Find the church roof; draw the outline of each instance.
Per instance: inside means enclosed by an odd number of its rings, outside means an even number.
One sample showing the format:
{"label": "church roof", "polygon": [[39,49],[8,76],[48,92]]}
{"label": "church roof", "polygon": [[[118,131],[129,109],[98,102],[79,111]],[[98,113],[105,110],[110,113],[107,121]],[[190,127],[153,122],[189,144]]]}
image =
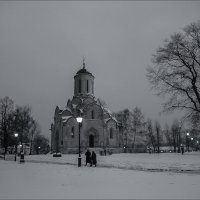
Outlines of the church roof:
{"label": "church roof", "polygon": [[83,68],[79,70],[76,74],[76,75],[81,74],[88,74],[92,75],[92,73],[88,72],[85,67],[85,59],[83,59]]}
{"label": "church roof", "polygon": [[72,116],[62,116],[62,121],[63,123],[67,122],[68,119],[74,117]]}
{"label": "church roof", "polygon": [[80,69],[76,74],[78,75],[79,74],[88,74],[92,75],[93,74],[89,72],[84,68]]}

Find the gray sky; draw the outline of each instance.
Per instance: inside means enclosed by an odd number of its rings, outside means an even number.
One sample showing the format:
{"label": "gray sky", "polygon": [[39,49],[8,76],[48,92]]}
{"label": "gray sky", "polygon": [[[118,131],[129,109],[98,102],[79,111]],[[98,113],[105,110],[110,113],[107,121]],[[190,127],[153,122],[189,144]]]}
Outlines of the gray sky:
{"label": "gray sky", "polygon": [[146,67],[150,64],[151,56],[159,46],[163,44],[163,40],[168,37],[173,33],[179,31],[187,25],[200,19],[200,1],[125,1],[93,1],[75,1],[59,2],[53,1],[49,2],[45,1],[41,2],[36,1],[22,2],[8,2],[0,1],[0,98],[7,96],[11,97],[17,105],[24,105],[29,104],[32,108],[33,114],[41,126],[43,134],[48,135],[51,122],[53,122],[54,112],[56,105],[63,107],[67,104],[67,99],[72,98],[73,94],[74,81],[73,77],[82,64],[83,55],[86,59],[86,67],[95,77],[95,96],[105,100],[111,110],[115,112],[127,108],[132,109],[136,106],[141,107],[143,112],[147,118],[158,119],[163,126],[166,122],[170,122],[175,118],[175,114],[168,116],[158,114],[162,109],[160,104],[163,100],[155,96],[146,78]]}

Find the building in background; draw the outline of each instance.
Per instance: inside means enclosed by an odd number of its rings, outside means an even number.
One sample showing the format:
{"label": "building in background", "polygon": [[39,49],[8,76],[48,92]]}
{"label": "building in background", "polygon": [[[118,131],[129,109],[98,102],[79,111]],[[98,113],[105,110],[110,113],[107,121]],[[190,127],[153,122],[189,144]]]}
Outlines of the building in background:
{"label": "building in background", "polygon": [[73,98],[68,100],[65,108],[61,109],[57,106],[55,110],[54,119],[54,123],[51,124],[51,148],[53,152],[70,153],[78,153],[78,144],[79,125],[76,120],[79,113],[81,113],[83,118],[80,134],[81,151],[85,151],[85,149],[90,148],[95,148],[95,150],[99,150],[106,149],[113,152],[120,152],[122,147],[122,129],[120,125],[116,119],[109,110],[109,109],[102,105],[101,101],[95,98],[94,93],[94,77],[91,73],[86,70],[85,66],[85,62],[83,60],[83,67],[78,71],[74,77],[74,94]]}

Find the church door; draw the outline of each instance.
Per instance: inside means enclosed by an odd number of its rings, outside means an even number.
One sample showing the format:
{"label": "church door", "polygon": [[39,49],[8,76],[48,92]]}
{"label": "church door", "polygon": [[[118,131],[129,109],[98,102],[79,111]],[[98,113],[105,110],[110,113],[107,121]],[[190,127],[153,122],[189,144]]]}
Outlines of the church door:
{"label": "church door", "polygon": [[89,135],[89,147],[94,147],[94,135]]}

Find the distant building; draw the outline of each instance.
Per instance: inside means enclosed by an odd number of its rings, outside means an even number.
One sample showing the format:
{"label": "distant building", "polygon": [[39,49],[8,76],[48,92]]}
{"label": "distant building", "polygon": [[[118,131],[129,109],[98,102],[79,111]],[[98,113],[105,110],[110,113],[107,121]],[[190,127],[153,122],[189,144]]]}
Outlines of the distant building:
{"label": "distant building", "polygon": [[54,119],[54,123],[51,124],[51,147],[53,152],[70,153],[78,153],[78,139],[79,127],[76,118],[78,115],[78,113],[82,113],[83,120],[81,128],[80,140],[81,142],[81,150],[83,151],[87,148],[106,148],[114,152],[119,152],[122,146],[122,130],[118,122],[111,112],[101,104],[100,100],[95,98],[94,93],[94,77],[91,73],[87,71],[85,67],[85,63],[83,61],[83,67],[78,71],[74,77],[74,94],[73,98],[68,100],[65,108],[61,109],[57,106],[55,110]]}

